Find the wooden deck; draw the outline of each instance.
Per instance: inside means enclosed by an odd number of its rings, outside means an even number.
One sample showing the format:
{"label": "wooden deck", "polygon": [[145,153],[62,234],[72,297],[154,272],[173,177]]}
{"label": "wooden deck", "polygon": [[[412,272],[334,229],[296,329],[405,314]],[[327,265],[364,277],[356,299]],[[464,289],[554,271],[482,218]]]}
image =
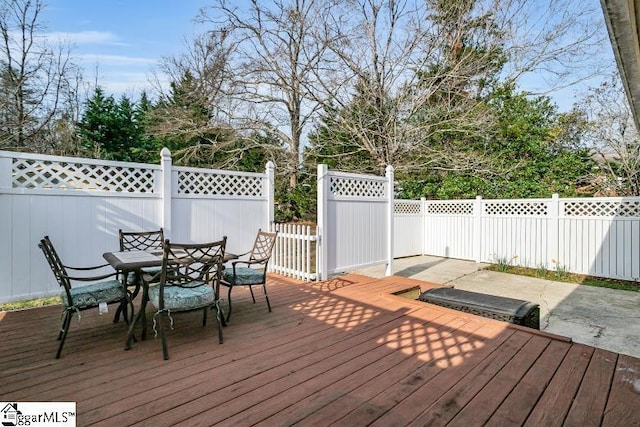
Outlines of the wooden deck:
{"label": "wooden deck", "polygon": [[578,344],[562,338],[395,296],[390,293],[419,284],[423,290],[433,285],[397,276],[380,280],[350,274],[326,282],[309,284],[271,275],[269,290],[274,312],[268,313],[262,297],[253,306],[246,290],[234,289],[234,313],[229,326],[224,329],[225,343],[218,344],[214,321],[202,329],[200,313],[175,314],[175,330],[168,333],[170,360],[163,361],[159,340],[151,338],[135,344],[130,351],[124,351],[125,325],[111,323],[112,314],[100,316],[95,310],[83,314],[79,324],[75,319],[60,360],[54,360],[60,306],[0,314],[0,401],[77,401],[78,425],[265,425],[440,425],[623,426],[640,425],[640,360]]}

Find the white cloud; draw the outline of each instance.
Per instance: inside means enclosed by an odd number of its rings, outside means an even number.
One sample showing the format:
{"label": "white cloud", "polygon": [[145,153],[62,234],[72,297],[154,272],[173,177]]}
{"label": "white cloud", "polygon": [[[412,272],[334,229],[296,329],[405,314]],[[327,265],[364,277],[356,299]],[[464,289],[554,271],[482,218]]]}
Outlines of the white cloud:
{"label": "white cloud", "polygon": [[133,56],[119,55],[96,53],[88,53],[75,55],[73,56],[82,62],[89,62],[98,63],[102,65],[118,66],[139,65],[153,65],[157,64],[158,60],[154,58],[137,57]]}
{"label": "white cloud", "polygon": [[79,32],[54,32],[46,33],[44,36],[49,39],[63,42],[67,42],[78,45],[94,44],[127,46],[127,44],[120,41],[116,35],[110,32],[100,31],[81,31]]}

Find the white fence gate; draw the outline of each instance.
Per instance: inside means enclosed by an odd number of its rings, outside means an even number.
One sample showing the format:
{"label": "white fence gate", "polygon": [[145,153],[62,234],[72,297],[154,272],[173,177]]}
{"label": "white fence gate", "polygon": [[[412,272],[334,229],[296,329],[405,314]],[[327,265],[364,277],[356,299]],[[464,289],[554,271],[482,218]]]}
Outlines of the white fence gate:
{"label": "white fence gate", "polygon": [[391,274],[393,255],[393,202],[394,198],[393,185],[393,168],[389,166],[385,177],[334,172],[330,172],[326,165],[318,165],[318,216],[317,220],[319,239],[319,270],[322,281],[331,274],[383,263],[387,263],[387,275]]}
{"label": "white fence gate", "polygon": [[0,152],[0,267],[3,273],[0,282],[0,302],[54,295],[60,291],[37,244],[43,236],[49,235],[63,260],[70,265],[83,266],[103,264],[102,253],[118,249],[118,230],[165,229],[166,235],[174,241],[191,242],[214,241],[226,235],[228,239],[227,249],[231,252],[244,252],[251,247],[258,228],[268,229],[273,219],[273,165],[269,163],[264,174],[177,167],[172,167],[170,153],[165,149],[162,153],[162,165],[139,164],[6,152]]}
{"label": "white fence gate", "polygon": [[308,281],[316,280],[318,277],[316,270],[318,264],[317,259],[317,237],[315,228],[310,225],[298,224],[289,224],[273,223],[270,230],[278,232],[272,256],[272,260],[269,265],[269,271],[295,278]]}

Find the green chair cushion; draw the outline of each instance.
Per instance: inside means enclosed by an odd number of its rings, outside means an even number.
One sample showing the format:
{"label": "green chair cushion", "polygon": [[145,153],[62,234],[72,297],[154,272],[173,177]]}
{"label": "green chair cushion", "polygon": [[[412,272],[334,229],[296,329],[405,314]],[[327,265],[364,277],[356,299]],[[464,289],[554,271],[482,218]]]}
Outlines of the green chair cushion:
{"label": "green chair cushion", "polygon": [[233,269],[231,268],[224,270],[224,280],[233,285],[240,285],[261,284],[264,278],[264,274],[263,270],[259,270],[246,267],[236,267],[235,272],[236,274],[234,279]]}
{"label": "green chair cushion", "polygon": [[[109,281],[104,281],[82,286],[71,288],[70,292],[73,300],[73,306],[80,309],[96,306],[102,302],[110,303],[119,301],[125,296],[122,284],[117,280],[111,280]],[[65,291],[60,294],[62,303],[65,308],[69,307]]]}
{"label": "green chair cushion", "polygon": [[[215,300],[214,293],[212,286],[203,282],[197,282],[201,283],[199,286],[184,288],[177,286],[164,286],[164,309],[175,311],[183,311],[205,307],[212,304]],[[160,308],[159,302],[160,286],[156,286],[149,289],[149,298],[151,302],[155,307]]]}

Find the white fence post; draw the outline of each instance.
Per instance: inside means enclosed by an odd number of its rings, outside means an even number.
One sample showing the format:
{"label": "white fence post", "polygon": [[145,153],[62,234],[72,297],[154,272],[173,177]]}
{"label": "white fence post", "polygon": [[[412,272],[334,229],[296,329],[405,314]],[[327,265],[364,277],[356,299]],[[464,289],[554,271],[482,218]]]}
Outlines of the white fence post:
{"label": "white fence post", "polygon": [[559,223],[560,211],[559,207],[560,203],[559,196],[556,192],[552,196],[549,208],[549,218],[550,222],[549,227],[549,248],[548,246],[550,260],[555,260],[557,266],[559,262],[559,237],[560,230]]}
{"label": "white fence post", "polygon": [[481,262],[482,234],[482,196],[477,195],[474,203],[473,212],[473,233],[472,237],[473,247],[473,255],[476,262],[479,263]]}
{"label": "white fence post", "polygon": [[267,217],[265,227],[265,229],[269,229],[270,224],[274,221],[274,202],[275,204],[274,195],[274,186],[275,167],[273,162],[267,161],[265,173],[266,174],[265,185],[266,185],[265,192],[267,199]]}
{"label": "white fence post", "polygon": [[161,219],[165,237],[166,238],[171,239],[172,221],[171,215],[172,207],[172,160],[170,151],[165,146],[161,151],[161,173],[162,177],[161,180],[162,210],[161,208],[162,215]]}
{"label": "white fence post", "polygon": [[387,197],[388,201],[387,216],[387,262],[385,274],[387,276],[393,276],[394,244],[394,168],[390,165],[386,166],[387,190]]}
{"label": "white fence post", "polygon": [[318,256],[317,265],[317,274],[320,280],[326,280],[328,277],[328,255],[327,251],[328,247],[326,243],[326,230],[328,195],[328,184],[327,180],[328,166],[325,164],[319,164],[317,168],[317,232],[318,240],[316,244],[317,256]]}
{"label": "white fence post", "polygon": [[420,209],[421,217],[422,228],[421,243],[422,241],[421,255],[426,255],[426,241],[427,219],[427,212],[426,197],[421,197]]}

